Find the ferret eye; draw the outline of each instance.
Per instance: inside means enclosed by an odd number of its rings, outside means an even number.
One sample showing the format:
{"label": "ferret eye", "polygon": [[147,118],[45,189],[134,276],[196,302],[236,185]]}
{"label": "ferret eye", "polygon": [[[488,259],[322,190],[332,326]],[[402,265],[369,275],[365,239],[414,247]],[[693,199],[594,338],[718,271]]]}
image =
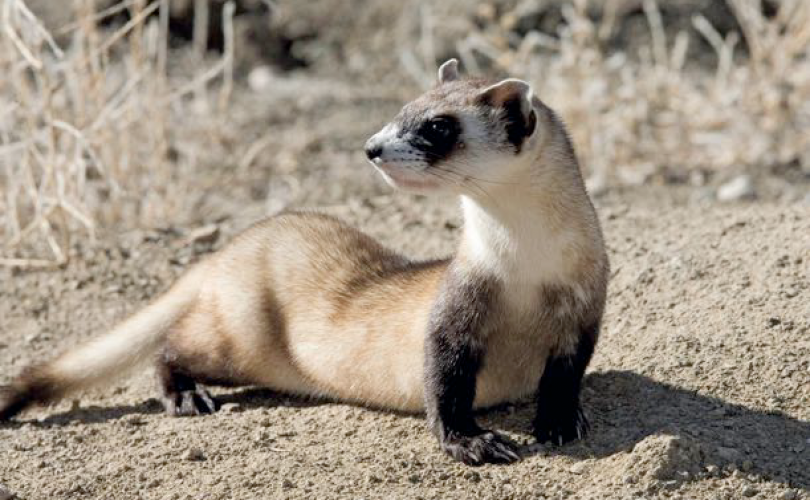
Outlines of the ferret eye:
{"label": "ferret eye", "polygon": [[424,153],[424,159],[430,165],[443,161],[454,151],[463,147],[462,142],[462,134],[463,130],[459,119],[451,115],[441,115],[422,121],[410,136],[409,141],[411,146]]}
{"label": "ferret eye", "polygon": [[454,123],[452,119],[445,117],[437,117],[425,123],[425,124],[422,128],[420,135],[430,142],[434,143],[446,141],[452,137],[455,131]]}
{"label": "ferret eye", "polygon": [[440,120],[442,121],[434,121],[430,123],[430,128],[431,132],[442,136],[450,134],[450,129],[449,125],[446,121]]}

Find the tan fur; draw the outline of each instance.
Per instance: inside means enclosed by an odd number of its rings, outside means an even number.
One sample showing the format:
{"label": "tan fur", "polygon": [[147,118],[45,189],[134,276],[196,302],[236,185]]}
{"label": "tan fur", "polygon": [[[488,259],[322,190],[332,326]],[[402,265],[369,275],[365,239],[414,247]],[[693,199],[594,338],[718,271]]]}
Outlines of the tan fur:
{"label": "tan fur", "polygon": [[[430,314],[450,261],[414,262],[387,249],[368,236],[332,218],[312,213],[287,213],[259,223],[189,273],[180,284],[112,334],[129,333],[133,338],[119,346],[140,346],[130,354],[112,356],[106,350],[108,335],[37,370],[38,383],[54,388],[43,401],[101,382],[121,367],[152,356],[159,350],[194,379],[262,386],[291,393],[329,397],[387,408],[414,411],[424,408],[423,372],[425,337]],[[466,274],[499,283],[484,336],[486,356],[479,378],[475,406],[489,406],[533,393],[549,353],[569,354],[581,332],[572,330],[573,318],[599,321],[604,306],[607,263],[598,222],[584,188],[576,160],[561,123],[537,98],[531,98],[531,107],[538,115],[538,128],[521,157],[520,169],[503,168],[501,183],[479,184],[487,191],[465,190],[479,172],[464,172],[453,192],[462,195],[466,223],[455,263]],[[405,107],[400,121],[440,111],[472,112],[475,94],[492,83],[481,80],[454,80],[451,67],[444,68],[448,82]],[[507,148],[487,144],[485,135],[470,138],[468,149],[491,147],[485,152],[508,166]],[[496,127],[483,122],[477,133],[501,134]],[[23,375],[12,387],[26,387]]]}
{"label": "tan fur", "polygon": [[201,376],[223,378],[300,394],[322,395],[379,406],[415,410],[422,405],[421,375],[423,335],[430,306],[446,262],[414,263],[386,249],[362,233],[331,218],[315,214],[297,213],[278,216],[249,230],[208,263],[209,275],[199,294],[199,301],[169,334],[168,343],[185,358],[180,364],[197,364]]}

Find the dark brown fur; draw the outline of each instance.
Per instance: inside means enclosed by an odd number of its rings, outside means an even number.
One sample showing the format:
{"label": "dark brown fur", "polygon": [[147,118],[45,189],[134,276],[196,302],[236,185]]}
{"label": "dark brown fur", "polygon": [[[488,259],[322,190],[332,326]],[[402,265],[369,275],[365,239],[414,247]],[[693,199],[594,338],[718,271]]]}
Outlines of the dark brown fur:
{"label": "dark brown fur", "polygon": [[9,385],[0,386],[0,421],[5,420],[15,415],[27,407],[37,404],[43,404],[60,399],[62,392],[58,385],[48,373],[46,369],[35,365],[27,368]]}

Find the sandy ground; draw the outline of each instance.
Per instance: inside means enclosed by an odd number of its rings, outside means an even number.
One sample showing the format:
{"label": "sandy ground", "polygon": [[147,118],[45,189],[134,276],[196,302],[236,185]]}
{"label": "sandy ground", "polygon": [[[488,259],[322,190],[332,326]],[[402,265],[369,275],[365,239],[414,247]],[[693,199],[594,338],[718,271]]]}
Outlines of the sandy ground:
{"label": "sandy ground", "polygon": [[[674,196],[635,192],[599,197],[597,202],[609,246],[613,270],[603,335],[585,381],[584,404],[594,427],[587,439],[560,448],[533,446],[529,431],[532,405],[521,403],[484,412],[480,419],[525,444],[523,461],[515,465],[467,468],[442,455],[420,416],[399,415],[342,404],[295,399],[257,389],[218,391],[226,407],[214,416],[180,419],[164,417],[156,400],[152,370],[146,369],[106,390],[25,414],[19,421],[0,425],[0,485],[24,499],[77,498],[144,499],[219,498],[573,498],[790,499],[810,497],[810,207],[798,204],[695,205],[673,202]],[[190,261],[222,244],[251,218],[245,214],[222,223],[219,240],[187,243],[191,228],[138,231],[104,239],[94,246],[74,247],[75,257],[66,269],[54,272],[3,273],[0,292],[0,383],[29,362],[48,357],[109,327],[165,287]],[[460,224],[453,201],[386,194],[350,197],[347,202],[328,210],[369,231],[393,247],[422,257],[450,252]]]}
{"label": "sandy ground", "polygon": [[[528,428],[534,409],[526,402],[483,412],[481,421],[525,444],[523,461],[511,466],[465,467],[442,455],[421,418],[329,402],[301,400],[257,389],[217,390],[225,406],[217,415],[176,420],[162,415],[150,367],[105,389],[26,414],[14,422],[0,424],[0,498],[45,499],[491,498],[584,499],[810,499],[810,210],[808,182],[755,172],[759,201],[723,205],[711,200],[718,185],[739,172],[714,175],[707,186],[611,188],[596,199],[610,251],[613,270],[603,333],[585,382],[584,404],[593,426],[588,438],[561,448],[534,446]],[[324,73],[295,72],[274,78],[265,92],[238,88],[219,137],[176,147],[178,155],[197,155],[202,159],[194,175],[182,179],[185,211],[165,220],[159,228],[122,231],[113,227],[95,242],[74,241],[69,266],[58,271],[16,272],[0,268],[0,383],[5,383],[28,363],[52,356],[107,329],[160,292],[193,261],[222,245],[257,218],[288,205],[318,208],[340,216],[400,250],[423,258],[451,253],[460,223],[454,201],[391,194],[363,159],[362,143],[417,92],[413,84],[375,86],[383,71],[358,79],[339,80]],[[240,160],[257,140],[266,144],[245,167]],[[190,243],[195,230],[214,225],[218,233]]]}

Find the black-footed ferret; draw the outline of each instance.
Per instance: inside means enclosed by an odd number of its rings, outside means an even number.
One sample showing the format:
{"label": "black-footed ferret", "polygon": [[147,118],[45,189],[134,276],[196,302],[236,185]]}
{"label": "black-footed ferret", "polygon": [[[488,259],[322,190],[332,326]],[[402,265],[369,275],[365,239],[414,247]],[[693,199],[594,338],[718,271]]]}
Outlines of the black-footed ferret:
{"label": "black-footed ferret", "polygon": [[507,79],[499,82],[459,78],[455,59],[441,66],[437,86],[409,104],[366,144],[366,155],[390,185],[401,189],[459,195],[464,215],[463,233],[456,256],[447,260],[416,262],[390,251],[370,237],[330,217],[308,213],[287,213],[257,223],[225,248],[190,269],[167,293],[108,333],[49,362],[28,368],[0,391],[0,419],[8,419],[34,403],[50,402],[81,389],[102,384],[147,360],[156,360],[166,412],[173,415],[194,415],[214,412],[218,405],[202,384],[255,385],[296,394],[321,396],[378,407],[425,412],[444,451],[464,463],[511,462],[519,458],[515,445],[503,436],[478,427],[472,410],[536,394],[535,436],[558,445],[583,435],[588,427],[579,402],[581,380],[596,343],[605,301],[608,265],[599,224],[563,124],[523,80]]}

